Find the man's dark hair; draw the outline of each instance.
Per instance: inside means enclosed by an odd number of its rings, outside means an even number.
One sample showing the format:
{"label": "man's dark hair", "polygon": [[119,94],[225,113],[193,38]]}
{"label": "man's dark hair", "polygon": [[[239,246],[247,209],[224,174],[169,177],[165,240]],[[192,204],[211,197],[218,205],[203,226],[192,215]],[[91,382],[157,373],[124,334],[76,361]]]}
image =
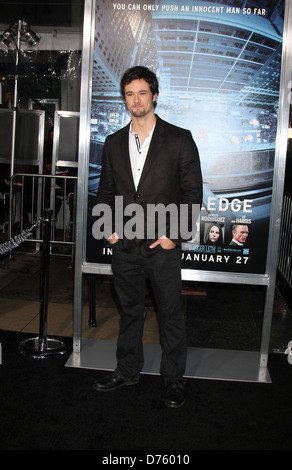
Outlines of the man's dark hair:
{"label": "man's dark hair", "polygon": [[152,95],[159,94],[159,86],[157,78],[154,72],[144,66],[136,66],[126,70],[122,77],[120,84],[120,90],[124,99],[125,97],[125,85],[126,85],[137,79],[144,79],[149,85]]}

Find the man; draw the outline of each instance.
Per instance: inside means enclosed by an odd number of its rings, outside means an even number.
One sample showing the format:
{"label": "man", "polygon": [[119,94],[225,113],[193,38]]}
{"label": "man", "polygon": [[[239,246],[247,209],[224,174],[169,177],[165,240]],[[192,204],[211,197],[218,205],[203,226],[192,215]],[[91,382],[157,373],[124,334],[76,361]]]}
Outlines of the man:
{"label": "man", "polygon": [[[114,229],[108,238],[113,250],[112,265],[114,284],[121,307],[120,329],[117,344],[117,365],[116,370],[92,385],[96,391],[110,391],[126,385],[132,385],[138,383],[144,360],[142,339],[144,322],[145,278],[150,279],[156,299],[159,313],[162,352],[161,372],[166,388],[165,404],[169,407],[178,408],[185,403],[183,377],[185,369],[187,351],[184,319],[180,308],[181,286],[181,253],[180,246],[182,239],[180,233],[170,238],[174,231],[168,219],[165,225],[165,233],[158,235],[159,227],[154,224],[155,236],[147,239],[147,209],[152,205],[187,205],[189,216],[194,204],[200,207],[202,198],[202,179],[198,152],[190,132],[172,125],[160,119],[154,112],[159,91],[156,75],[146,67],[138,66],[126,71],[121,81],[121,92],[133,120],[126,127],[107,137],[104,147],[101,177],[97,199],[97,203],[108,204],[114,209],[115,196],[122,196],[125,209],[131,204],[136,204],[143,209],[145,235],[141,237],[128,237]],[[125,217],[123,221],[124,228],[129,218]]]}
{"label": "man", "polygon": [[233,225],[232,228],[232,235],[233,237],[230,243],[230,245],[236,245],[241,246],[245,243],[247,239],[249,234],[249,230],[247,225]]}

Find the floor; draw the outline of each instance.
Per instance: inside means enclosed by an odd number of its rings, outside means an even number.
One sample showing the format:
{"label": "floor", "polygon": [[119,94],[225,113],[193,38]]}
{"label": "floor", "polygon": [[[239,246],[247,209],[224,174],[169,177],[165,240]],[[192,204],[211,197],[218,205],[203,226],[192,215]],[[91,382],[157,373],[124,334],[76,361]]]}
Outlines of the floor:
{"label": "floor", "polygon": [[[187,327],[188,345],[192,347],[199,347],[253,351],[260,351],[265,289],[258,286],[210,284],[197,284],[184,284],[182,295],[182,306],[185,313]],[[43,296],[41,282],[43,271],[42,253],[32,250],[31,244],[25,243],[20,247],[0,256],[0,330],[6,330],[37,334],[40,330],[40,315]],[[46,315],[48,336],[73,337],[74,270],[72,263],[72,257],[65,254],[61,252],[50,255],[50,270],[49,295]],[[112,282],[112,276],[95,276],[96,288],[95,296],[96,308],[96,326],[89,326],[88,276],[84,275],[82,294],[83,304],[82,327],[82,338],[116,340],[119,326],[119,309]],[[278,280],[275,295],[270,341],[270,352],[284,353],[288,343],[292,338],[291,293],[283,281]],[[145,311],[144,343],[159,344],[159,329],[155,304],[150,287],[148,285]]]}

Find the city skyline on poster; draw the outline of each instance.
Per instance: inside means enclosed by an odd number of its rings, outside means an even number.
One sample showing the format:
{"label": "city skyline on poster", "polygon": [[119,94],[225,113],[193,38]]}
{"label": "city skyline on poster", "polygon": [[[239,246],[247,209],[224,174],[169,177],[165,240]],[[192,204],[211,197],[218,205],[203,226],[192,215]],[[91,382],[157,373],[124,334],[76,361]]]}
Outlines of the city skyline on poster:
{"label": "city skyline on poster", "polygon": [[[97,192],[101,165],[102,148],[106,136],[127,124],[129,117],[119,91],[120,78],[126,68],[139,64],[148,66],[156,72],[160,83],[157,112],[160,117],[178,126],[190,129],[199,149],[204,183],[204,199],[199,223],[200,231],[197,238],[184,246],[183,268],[260,273],[265,271],[272,193],[280,82],[284,2],[273,2],[268,10],[265,2],[257,2],[256,8],[250,2],[215,1],[211,2],[183,1],[102,2],[96,1],[95,34],[92,71],[91,137],[89,172],[89,209],[87,262],[110,263],[110,251],[103,245],[93,251],[92,246],[98,244],[91,236],[91,212]],[[243,224],[248,227],[248,239],[244,246],[229,246],[233,224]],[[220,245],[210,245],[205,238],[211,223],[219,223],[222,234]]]}

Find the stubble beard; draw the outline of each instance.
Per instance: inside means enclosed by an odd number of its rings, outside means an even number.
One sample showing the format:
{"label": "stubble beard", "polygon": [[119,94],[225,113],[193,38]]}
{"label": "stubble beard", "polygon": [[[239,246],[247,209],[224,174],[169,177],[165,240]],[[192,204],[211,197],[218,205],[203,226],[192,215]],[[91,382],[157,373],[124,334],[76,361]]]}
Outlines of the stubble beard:
{"label": "stubble beard", "polygon": [[129,109],[130,112],[132,116],[137,118],[144,117],[150,113],[154,110],[154,104],[151,105],[153,106],[148,107],[144,107],[137,109],[132,109],[134,108]]}

